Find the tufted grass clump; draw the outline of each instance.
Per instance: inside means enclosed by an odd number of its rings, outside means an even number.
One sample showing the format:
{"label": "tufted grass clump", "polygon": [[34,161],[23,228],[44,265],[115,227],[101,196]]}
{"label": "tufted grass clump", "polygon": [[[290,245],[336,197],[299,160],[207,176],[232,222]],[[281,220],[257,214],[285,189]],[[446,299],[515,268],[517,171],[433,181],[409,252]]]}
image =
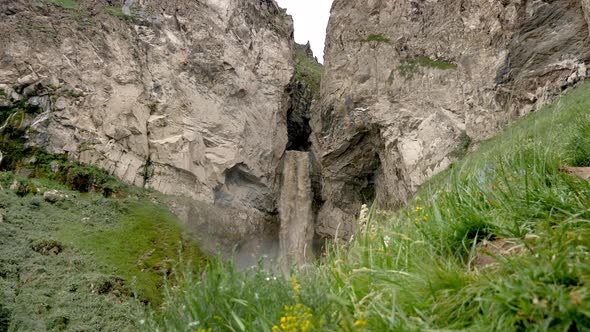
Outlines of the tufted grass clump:
{"label": "tufted grass clump", "polygon": [[[212,261],[204,273],[192,276],[177,288],[168,287],[163,315],[152,314],[148,320],[149,330],[179,330],[290,331],[294,327],[300,331],[403,331],[451,330],[476,331],[584,331],[590,324],[590,182],[559,171],[570,159],[568,143],[585,134],[584,127],[576,124],[590,106],[590,83],[585,83],[545,108],[518,121],[491,140],[482,143],[478,151],[466,157],[422,187],[416,197],[398,212],[390,213],[371,208],[353,241],[337,240],[328,245],[325,256],[287,280],[269,275],[260,268],[238,273],[231,264]],[[513,243],[504,249],[492,250],[489,243]]]}
{"label": "tufted grass clump", "polygon": [[590,166],[590,117],[586,116],[582,117],[576,126],[574,134],[566,148],[570,159],[570,166],[586,167]]}
{"label": "tufted grass clump", "polygon": [[386,36],[382,34],[369,34],[364,40],[364,42],[368,42],[387,43],[391,43],[391,39]]}

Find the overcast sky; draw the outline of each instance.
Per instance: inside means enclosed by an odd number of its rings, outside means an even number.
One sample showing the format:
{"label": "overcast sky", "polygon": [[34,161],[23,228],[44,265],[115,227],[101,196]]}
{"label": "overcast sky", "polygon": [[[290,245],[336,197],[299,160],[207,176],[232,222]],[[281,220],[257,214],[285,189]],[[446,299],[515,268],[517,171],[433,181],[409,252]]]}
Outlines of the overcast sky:
{"label": "overcast sky", "polygon": [[304,44],[310,41],[314,55],[323,63],[323,56],[325,37],[327,24],[329,19],[332,0],[276,0],[281,7],[287,8],[287,13],[293,16],[296,42],[300,44]]}

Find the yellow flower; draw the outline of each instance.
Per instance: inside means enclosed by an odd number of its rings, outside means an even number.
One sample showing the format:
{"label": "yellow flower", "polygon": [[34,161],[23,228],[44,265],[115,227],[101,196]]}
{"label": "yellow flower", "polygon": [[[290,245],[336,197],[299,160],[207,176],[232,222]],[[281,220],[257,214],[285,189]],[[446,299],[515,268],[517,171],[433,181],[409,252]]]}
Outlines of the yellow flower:
{"label": "yellow flower", "polygon": [[354,326],[357,327],[361,327],[367,325],[367,321],[362,319],[358,319],[354,322]]}
{"label": "yellow flower", "polygon": [[277,327],[276,325],[272,327],[272,332],[279,332],[280,331],[278,325]]}

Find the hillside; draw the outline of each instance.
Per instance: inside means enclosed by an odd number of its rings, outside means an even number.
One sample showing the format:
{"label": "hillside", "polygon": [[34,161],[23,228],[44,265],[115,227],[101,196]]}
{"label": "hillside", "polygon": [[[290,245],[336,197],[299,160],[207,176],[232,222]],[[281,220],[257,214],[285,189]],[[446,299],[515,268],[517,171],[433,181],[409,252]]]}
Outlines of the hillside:
{"label": "hillside", "polygon": [[454,163],[444,172],[420,188],[419,194],[406,206],[394,214],[374,210],[362,212],[357,235],[352,241],[336,241],[329,247],[325,256],[285,281],[261,270],[239,273],[230,265],[212,261],[202,275],[192,275],[177,289],[171,289],[166,298],[166,308],[162,320],[149,320],[152,330],[181,330],[189,326],[199,330],[272,331],[426,331],[430,330],[499,331],[586,331],[590,326],[590,183],[560,170],[564,165],[587,166],[590,154],[586,144],[590,139],[590,83],[584,83],[550,105],[514,123],[495,137],[482,143],[477,151]]}
{"label": "hillside", "polygon": [[[178,254],[182,249],[186,260],[200,261],[200,254],[195,245],[185,236],[177,220],[165,206],[157,203],[158,195],[141,189],[129,187],[115,180],[103,171],[69,162],[63,157],[25,149],[20,155],[27,163],[10,164],[11,159],[5,159],[0,174],[0,331],[137,331],[137,319],[146,306],[157,308],[162,302],[162,288],[165,279],[179,260]],[[6,152],[6,138],[0,131],[0,147]]]}

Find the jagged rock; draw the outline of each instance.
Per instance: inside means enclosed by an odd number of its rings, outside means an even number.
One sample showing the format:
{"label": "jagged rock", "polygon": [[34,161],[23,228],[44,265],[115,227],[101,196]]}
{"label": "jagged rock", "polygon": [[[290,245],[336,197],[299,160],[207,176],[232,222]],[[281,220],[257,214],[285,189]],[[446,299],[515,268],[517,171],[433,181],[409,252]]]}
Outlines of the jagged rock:
{"label": "jagged rock", "polygon": [[481,140],[495,133],[512,119],[537,109],[569,87],[589,76],[586,63],[590,62],[590,36],[588,26],[589,0],[561,1],[477,1],[473,0],[431,1],[376,1],[360,3],[353,0],[334,0],[328,29],[320,105],[312,112],[313,146],[322,166],[324,206],[320,212],[318,228],[333,236],[338,224],[353,223],[362,203],[370,203],[374,198],[383,207],[393,207],[404,201],[427,179],[447,166],[471,139]]}
{"label": "jagged rock", "polygon": [[57,190],[50,190],[45,192],[44,192],[43,196],[44,200],[50,203],[55,203],[63,201],[67,199],[68,195],[64,193]]}
{"label": "jagged rock", "polygon": [[[225,215],[209,214],[212,226],[220,219],[234,222],[226,228],[249,232],[265,226],[268,219],[276,218],[277,171],[287,143],[287,89],[293,75],[293,21],[271,0],[135,1],[132,8],[133,20],[126,20],[108,13],[106,2],[79,0],[79,8],[92,8],[94,24],[79,30],[79,21],[56,6],[34,7],[22,1],[12,4],[17,14],[0,19],[2,53],[0,64],[1,83],[20,91],[23,87],[32,98],[49,96],[48,101],[33,99],[40,107],[60,111],[47,113],[33,120],[29,143],[46,149],[52,153],[67,153],[70,158],[101,167],[128,183],[150,187],[167,194],[182,195],[215,207],[210,209]],[[248,218],[230,218],[237,213],[246,213]],[[152,175],[144,177],[147,161]]]}

